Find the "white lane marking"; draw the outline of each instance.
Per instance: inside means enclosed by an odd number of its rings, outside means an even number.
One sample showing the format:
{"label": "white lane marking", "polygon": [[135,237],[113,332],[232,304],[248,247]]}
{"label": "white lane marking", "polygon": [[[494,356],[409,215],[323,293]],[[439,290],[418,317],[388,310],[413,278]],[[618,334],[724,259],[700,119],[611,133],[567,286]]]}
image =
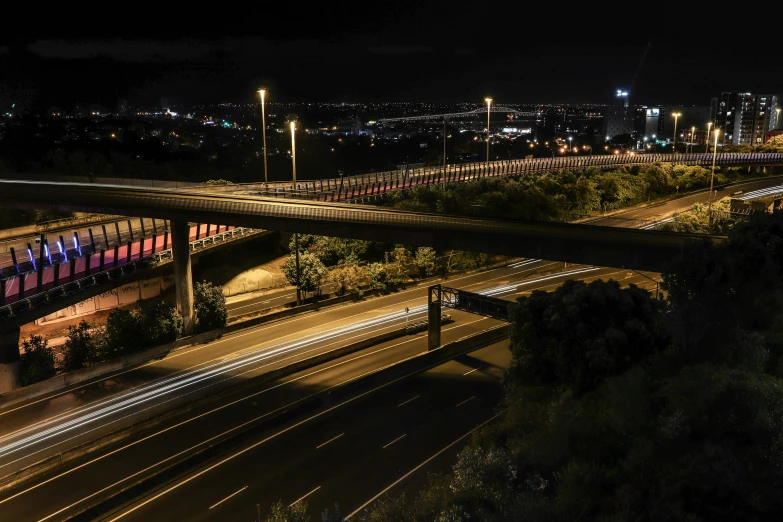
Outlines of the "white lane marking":
{"label": "white lane marking", "polygon": [[473,396],[461,402],[454,407],[459,407],[470,401],[476,397],[477,396]]}
{"label": "white lane marking", "polygon": [[221,500],[215,504],[209,507],[209,511],[210,510],[218,506],[233,497],[245,490],[249,486],[244,486],[244,487]]}
{"label": "white lane marking", "polygon": [[303,500],[320,489],[322,487],[320,486],[319,486],[314,489],[298,499],[289,505],[290,508]]}
{"label": "white lane marking", "polygon": [[400,407],[417,399],[421,396],[419,395],[416,396],[401,403],[396,406],[399,407]]}
{"label": "white lane marking", "polygon": [[[277,388],[348,363],[353,361],[421,339],[417,337],[365,354],[335,364],[312,372],[260,391],[234,401],[162,430],[99,457],[91,461],[87,462],[17,493],[0,501],[0,505],[4,503],[73,472],[121,451],[159,435],[210,414]],[[297,400],[289,404],[250,420],[202,442],[196,444],[187,449],[151,465],[83,498],[76,502],[40,520],[42,522],[51,518],[121,483],[189,451],[238,429],[248,424],[317,395],[319,391],[306,397]],[[306,420],[281,432],[274,434],[257,445],[272,439],[281,434],[320,415],[320,413]],[[378,371],[379,370],[371,370],[365,373],[337,384],[333,387],[340,386],[350,381]],[[483,318],[449,328],[442,330],[444,331],[459,328],[483,320]],[[330,408],[329,411],[354,400],[350,399],[344,403]],[[377,388],[369,391],[362,395],[368,394],[387,385],[382,385]],[[158,497],[162,495],[184,483],[171,487]],[[390,364],[379,368],[381,369],[394,365]],[[228,460],[238,455],[232,455]]]}
{"label": "white lane marking", "polygon": [[386,493],[395,486],[420,469],[434,459],[476,431],[497,418],[505,412],[501,412],[480,424],[468,432],[464,434],[433,455],[428,458],[417,466],[388,486],[379,493],[363,504],[353,512],[346,516],[344,520],[347,521],[353,516],[362,511],[369,505]]}
{"label": "white lane marking", "polygon": [[341,434],[317,446],[316,449],[319,449],[324,446],[338,439],[344,435],[346,433],[341,433]]}
{"label": "white lane marking", "polygon": [[382,449],[385,449],[398,441],[404,438],[408,434],[403,434],[403,435],[393,440],[382,447]]}
{"label": "white lane marking", "polygon": [[463,376],[469,375],[470,374],[480,369],[480,366],[479,368],[475,368],[463,374]]}

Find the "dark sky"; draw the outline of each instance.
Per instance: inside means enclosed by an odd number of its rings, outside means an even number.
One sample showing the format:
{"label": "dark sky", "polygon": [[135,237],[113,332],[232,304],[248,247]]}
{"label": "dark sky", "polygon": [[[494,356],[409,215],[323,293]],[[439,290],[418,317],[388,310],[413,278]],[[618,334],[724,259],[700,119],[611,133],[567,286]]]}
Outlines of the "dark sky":
{"label": "dark sky", "polygon": [[[132,11],[130,5],[81,19],[72,11],[63,11],[69,23],[24,23],[29,17],[19,15],[15,30],[0,34],[0,108],[15,100],[70,108],[75,101],[102,103],[112,108],[120,96],[134,103],[153,103],[166,96],[174,103],[248,102],[260,83],[270,87],[270,101],[478,101],[491,94],[498,102],[606,102],[616,88],[632,90],[633,103],[708,104],[710,96],[725,90],[783,92],[783,72],[778,45],[755,41],[752,53],[747,42],[740,45],[725,43],[716,52],[699,27],[665,31],[662,19],[576,12],[566,6],[541,16],[514,12],[504,4],[402,0],[393,2],[352,2],[281,4],[274,8],[217,8],[224,3],[213,3],[201,13],[194,3],[186,13],[145,6]],[[633,86],[633,79],[649,42],[650,47]]]}

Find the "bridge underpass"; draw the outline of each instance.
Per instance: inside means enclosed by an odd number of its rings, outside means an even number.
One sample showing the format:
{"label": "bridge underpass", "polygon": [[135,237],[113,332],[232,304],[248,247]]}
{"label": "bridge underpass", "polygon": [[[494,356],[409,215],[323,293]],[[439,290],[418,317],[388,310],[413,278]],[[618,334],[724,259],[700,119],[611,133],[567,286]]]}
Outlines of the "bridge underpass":
{"label": "bridge underpass", "polygon": [[[166,242],[160,241],[161,248],[142,250],[143,244],[152,238],[139,238],[135,248],[130,249],[132,259],[116,258],[120,263],[94,267],[87,273],[82,269],[77,279],[66,279],[57,286],[52,286],[51,271],[58,270],[57,265],[45,267],[49,274],[46,279],[49,288],[0,307],[0,393],[18,387],[19,331],[21,326],[92,298],[102,297],[102,301],[114,289],[139,281],[160,275],[171,269],[175,249],[180,252],[179,259],[185,259],[189,262],[192,255],[199,255],[221,245],[238,243],[270,232],[239,227],[212,226],[207,237],[207,225],[190,225],[182,223],[176,236],[184,239],[187,256],[181,253],[182,245],[177,245],[165,232]],[[184,310],[183,317],[192,317],[192,280],[183,289],[191,294],[177,295],[179,305],[191,306]],[[89,262],[82,257],[68,260],[64,266],[73,266],[79,263],[82,268],[89,267]],[[29,272],[18,277],[37,279],[37,272]],[[15,278],[11,277],[12,285]],[[187,326],[192,329],[192,323]]]}

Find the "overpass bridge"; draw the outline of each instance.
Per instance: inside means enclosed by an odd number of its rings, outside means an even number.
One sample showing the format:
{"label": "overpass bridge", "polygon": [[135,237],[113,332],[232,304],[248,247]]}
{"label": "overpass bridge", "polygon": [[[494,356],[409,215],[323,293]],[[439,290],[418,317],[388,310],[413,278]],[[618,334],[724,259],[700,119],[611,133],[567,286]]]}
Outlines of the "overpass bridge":
{"label": "overpass bridge", "polygon": [[[623,155],[530,159],[451,165],[304,182],[214,186],[188,185],[168,189],[100,184],[37,182],[0,180],[0,200],[9,206],[94,212],[151,219],[156,234],[158,221],[165,227],[162,238],[143,238],[137,246],[116,244],[110,254],[106,230],[102,230],[107,249],[100,252],[96,266],[89,257],[97,253],[92,233],[87,258],[76,242],[70,259],[62,237],[56,250],[49,247],[47,238],[41,238],[38,263],[31,247],[27,256],[33,270],[23,274],[16,259],[11,277],[0,275],[0,293],[4,300],[0,305],[0,331],[16,323],[33,308],[57,306],[60,298],[74,299],[73,291],[97,291],[100,284],[109,284],[107,270],[134,261],[133,269],[149,266],[151,258],[161,262],[161,251],[166,251],[165,259],[174,261],[178,304],[188,332],[193,328],[189,241],[199,241],[201,224],[194,229],[187,223],[233,223],[222,230],[216,227],[213,234],[237,227],[246,230],[268,229],[474,251],[657,271],[693,237],[622,229],[551,223],[513,222],[459,218],[340,204],[367,200],[393,190],[506,175],[534,174],[565,169],[598,168],[666,162],[690,164],[711,164],[711,154],[668,155]],[[783,165],[783,154],[718,154],[723,165]],[[15,358],[3,356],[2,345],[13,346],[18,359],[18,336],[11,341],[0,339],[0,390],[3,386],[2,365]],[[60,264],[53,261],[71,261],[68,274],[60,276]],[[21,299],[25,303],[15,306],[6,302]],[[307,198],[307,202],[291,201],[291,197]],[[60,287],[70,282],[70,292]],[[205,235],[210,236],[210,225],[206,225]],[[37,270],[48,265],[53,270]]]}
{"label": "overpass bridge", "polygon": [[[484,117],[487,113],[487,108],[479,108],[469,111],[454,113],[415,115],[393,118],[387,118],[375,119],[376,123],[393,123],[407,121],[436,120],[441,121],[444,119],[454,119],[476,117]],[[504,106],[491,106],[490,113],[513,114],[514,116],[539,118],[543,113],[540,111],[522,111]]]}

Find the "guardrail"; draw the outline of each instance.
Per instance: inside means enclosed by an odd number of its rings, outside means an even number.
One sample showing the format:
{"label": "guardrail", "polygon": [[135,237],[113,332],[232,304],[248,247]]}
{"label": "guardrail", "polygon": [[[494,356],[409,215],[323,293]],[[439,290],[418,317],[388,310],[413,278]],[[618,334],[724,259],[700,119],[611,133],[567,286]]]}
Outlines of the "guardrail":
{"label": "guardrail", "polygon": [[[255,183],[212,186],[190,187],[194,190],[203,190],[223,192],[248,191],[258,191],[263,195],[275,197],[300,198],[322,201],[360,201],[393,190],[409,189],[418,186],[476,180],[487,177],[546,173],[569,169],[604,168],[651,164],[657,162],[688,165],[712,165],[713,155],[708,153],[670,154],[659,154],[631,153],[594,156],[577,156],[523,159],[443,165],[356,175],[318,180],[306,180],[293,184],[289,182]],[[783,153],[718,153],[716,157],[716,163],[723,166],[738,165],[758,165],[783,164]]]}
{"label": "guardrail", "polygon": [[[0,321],[16,316],[40,306],[77,293],[82,290],[104,284],[108,282],[126,278],[140,269],[150,268],[174,259],[172,249],[167,249],[131,261],[128,263],[71,281],[0,307]],[[189,243],[189,251],[194,251],[225,243],[239,237],[243,237],[261,231],[251,228],[235,228],[201,239],[196,240]]]}

